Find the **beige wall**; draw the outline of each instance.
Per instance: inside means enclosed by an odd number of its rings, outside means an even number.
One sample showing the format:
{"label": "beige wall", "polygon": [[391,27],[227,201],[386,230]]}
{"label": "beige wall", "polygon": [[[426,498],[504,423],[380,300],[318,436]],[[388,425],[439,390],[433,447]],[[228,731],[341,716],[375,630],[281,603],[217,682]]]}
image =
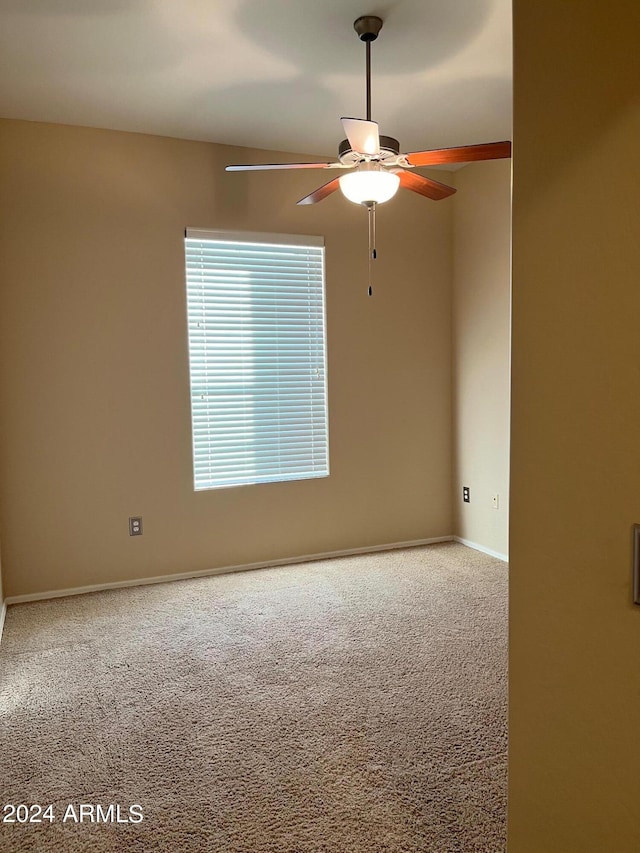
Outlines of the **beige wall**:
{"label": "beige wall", "polygon": [[597,0],[568,3],[555,0],[514,0],[515,61],[511,515],[510,764],[509,853],[636,853],[640,848],[640,611],[631,598],[631,524],[640,521],[640,335],[637,328],[640,315],[640,63],[639,59],[640,7],[636,0],[605,5]]}
{"label": "beige wall", "polygon": [[[451,201],[435,202],[404,192],[379,211],[375,298],[366,297],[367,228],[365,211],[336,195],[315,207],[297,208],[294,201],[327,178],[320,173],[226,174],[224,164],[271,158],[274,154],[142,135],[4,120],[0,127],[3,201],[0,228],[3,286],[0,298],[0,502],[6,595],[13,595],[446,535],[451,533],[450,478],[450,316]],[[323,479],[193,493],[192,481],[183,243],[185,225],[326,236],[331,477]],[[127,517],[143,515],[144,536],[128,537]]]}
{"label": "beige wall", "polygon": [[[452,318],[453,340],[453,498],[455,535],[505,557],[508,552],[509,465],[509,380],[511,259],[510,248],[511,164],[509,160],[471,164],[454,174],[458,192],[454,199],[453,283]],[[462,485],[470,487],[470,504],[462,501]],[[497,511],[493,506],[492,496],[499,495]]]}

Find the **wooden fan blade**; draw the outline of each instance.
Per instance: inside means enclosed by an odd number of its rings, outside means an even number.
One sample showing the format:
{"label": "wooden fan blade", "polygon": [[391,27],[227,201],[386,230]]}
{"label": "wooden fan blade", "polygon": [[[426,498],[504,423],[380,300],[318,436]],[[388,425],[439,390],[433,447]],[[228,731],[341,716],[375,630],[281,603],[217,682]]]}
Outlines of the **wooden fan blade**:
{"label": "wooden fan blade", "polygon": [[440,200],[449,196],[455,193],[456,189],[420,175],[404,170],[398,170],[398,174],[400,179],[400,186],[427,197],[433,200]]}
{"label": "wooden fan blade", "polygon": [[284,163],[282,164],[265,164],[243,165],[230,165],[224,168],[228,171],[272,170],[297,169],[315,169],[338,168],[343,168],[343,164],[339,163]]}
{"label": "wooden fan blade", "polygon": [[344,130],[352,150],[360,154],[375,155],[380,153],[380,146],[378,126],[377,122],[347,117],[343,117],[341,120]]}
{"label": "wooden fan blade", "polygon": [[313,204],[323,200],[325,198],[340,188],[339,178],[334,178],[334,179],[321,186],[308,195],[304,197],[297,202],[298,205]]}
{"label": "wooden fan blade", "polygon": [[511,141],[506,141],[499,142],[439,149],[410,153],[406,155],[410,165],[421,166],[459,163],[507,158],[511,157]]}

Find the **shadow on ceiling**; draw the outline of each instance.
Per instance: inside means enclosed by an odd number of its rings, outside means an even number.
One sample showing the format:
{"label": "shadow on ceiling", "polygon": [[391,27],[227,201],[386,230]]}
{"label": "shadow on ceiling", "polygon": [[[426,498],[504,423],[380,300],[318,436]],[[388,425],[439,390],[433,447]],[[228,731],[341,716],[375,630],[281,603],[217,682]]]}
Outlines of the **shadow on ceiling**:
{"label": "shadow on ceiling", "polygon": [[139,0],[45,0],[2,0],[2,13],[8,13],[39,17],[46,16],[74,16],[83,17],[112,16],[128,9],[135,10],[140,6]]}
{"label": "shadow on ceiling", "polygon": [[492,0],[446,0],[332,0],[311,3],[287,0],[242,0],[234,17],[239,30],[261,47],[279,58],[289,61],[299,70],[317,75],[319,67],[329,73],[352,73],[364,63],[364,45],[358,45],[358,38],[353,29],[353,21],[362,14],[376,14],[383,18],[384,27],[373,52],[376,73],[399,74],[424,70],[436,66],[455,55],[471,41],[482,28],[492,7]]}

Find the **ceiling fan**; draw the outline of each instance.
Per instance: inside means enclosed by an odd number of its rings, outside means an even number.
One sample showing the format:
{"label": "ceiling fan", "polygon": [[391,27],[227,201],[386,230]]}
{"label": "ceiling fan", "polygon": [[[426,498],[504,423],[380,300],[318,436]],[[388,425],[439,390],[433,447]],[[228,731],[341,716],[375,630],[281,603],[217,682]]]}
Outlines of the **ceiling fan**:
{"label": "ceiling fan", "polygon": [[338,161],[321,163],[299,163],[232,165],[226,167],[227,171],[306,169],[344,169],[345,174],[332,179],[298,201],[298,205],[314,204],[323,200],[339,189],[348,200],[366,206],[369,212],[370,259],[375,259],[375,205],[391,200],[400,186],[433,200],[441,200],[455,193],[456,189],[411,171],[414,167],[462,163],[511,157],[511,142],[506,141],[404,153],[400,153],[400,145],[397,139],[379,134],[377,122],[371,120],[371,44],[378,36],[384,22],[379,16],[365,15],[354,21],[354,29],[366,47],[366,119],[343,117],[341,120],[346,137],[338,147]]}

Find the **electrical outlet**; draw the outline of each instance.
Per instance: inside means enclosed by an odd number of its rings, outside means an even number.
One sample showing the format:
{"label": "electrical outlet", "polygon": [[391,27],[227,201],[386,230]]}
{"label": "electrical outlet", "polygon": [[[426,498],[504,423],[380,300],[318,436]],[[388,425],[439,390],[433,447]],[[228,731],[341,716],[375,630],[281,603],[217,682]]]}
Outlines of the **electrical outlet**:
{"label": "electrical outlet", "polygon": [[463,486],[463,502],[465,502],[469,503],[470,501],[470,488],[467,486]]}
{"label": "electrical outlet", "polygon": [[132,536],[142,535],[143,531],[142,524],[142,517],[129,517],[129,535]]}
{"label": "electrical outlet", "polygon": [[496,494],[492,495],[492,508],[498,510],[499,508],[499,494]]}

